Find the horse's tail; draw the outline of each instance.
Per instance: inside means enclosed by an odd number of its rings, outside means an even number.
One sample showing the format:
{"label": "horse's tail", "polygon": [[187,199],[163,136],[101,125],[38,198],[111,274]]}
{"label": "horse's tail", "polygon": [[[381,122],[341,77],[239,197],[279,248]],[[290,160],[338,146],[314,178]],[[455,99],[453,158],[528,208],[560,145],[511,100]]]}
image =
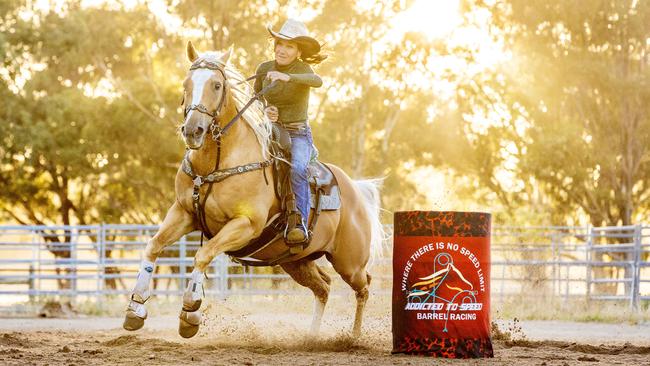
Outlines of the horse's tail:
{"label": "horse's tail", "polygon": [[380,178],[378,179],[357,180],[353,181],[362,194],[361,201],[371,223],[370,257],[371,262],[382,255],[383,247],[383,242],[385,238],[385,233],[380,220],[380,207],[381,203],[379,193],[379,189],[384,180]]}

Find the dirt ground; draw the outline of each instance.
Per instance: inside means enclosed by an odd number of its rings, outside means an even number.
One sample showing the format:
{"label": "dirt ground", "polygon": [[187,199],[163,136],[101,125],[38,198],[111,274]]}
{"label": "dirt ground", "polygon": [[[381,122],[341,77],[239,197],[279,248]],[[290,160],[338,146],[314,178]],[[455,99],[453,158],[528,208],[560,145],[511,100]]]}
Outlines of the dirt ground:
{"label": "dirt ground", "polygon": [[265,308],[259,306],[249,307],[237,302],[215,302],[205,310],[206,317],[200,332],[194,339],[186,340],[176,334],[177,318],[171,314],[155,314],[152,310],[144,328],[136,332],[121,330],[121,317],[76,317],[60,319],[24,318],[0,318],[0,365],[88,365],[140,364],[255,365],[350,365],[354,364],[393,365],[445,364],[502,365],[566,365],[595,363],[629,365],[650,365],[650,324],[639,325],[545,321],[531,321],[516,323],[501,322],[501,329],[514,328],[515,341],[494,341],[495,355],[493,359],[459,361],[390,354],[391,345],[390,314],[386,311],[369,311],[365,319],[363,336],[359,339],[351,339],[347,334],[352,321],[352,313],[340,306],[326,311],[321,336],[315,340],[307,335],[310,319],[308,306],[297,310],[289,306],[283,309],[281,303]]}

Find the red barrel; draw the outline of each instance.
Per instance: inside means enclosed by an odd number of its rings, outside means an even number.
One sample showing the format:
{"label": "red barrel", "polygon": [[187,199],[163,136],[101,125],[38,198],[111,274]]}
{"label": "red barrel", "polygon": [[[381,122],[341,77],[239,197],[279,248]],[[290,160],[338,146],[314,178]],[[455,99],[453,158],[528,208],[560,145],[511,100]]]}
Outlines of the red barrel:
{"label": "red barrel", "polygon": [[451,358],[468,358],[493,357],[493,350],[490,338],[490,286],[490,233],[491,217],[489,213],[467,212],[406,211],[394,213],[393,284],[392,322],[393,338],[393,353],[406,353]]}

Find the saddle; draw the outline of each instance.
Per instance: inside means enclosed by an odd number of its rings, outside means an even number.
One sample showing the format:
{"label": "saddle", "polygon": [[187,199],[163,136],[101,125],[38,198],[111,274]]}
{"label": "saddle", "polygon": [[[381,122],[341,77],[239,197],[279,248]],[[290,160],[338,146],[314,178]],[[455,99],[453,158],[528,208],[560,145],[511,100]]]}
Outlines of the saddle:
{"label": "saddle", "polygon": [[[273,216],[267,223],[260,236],[252,240],[241,250],[226,252],[233,261],[249,266],[271,266],[279,264],[285,259],[293,255],[289,248],[276,259],[263,261],[251,257],[282,237],[288,215],[287,204],[288,197],[292,195],[290,182],[291,140],[289,133],[279,125],[274,124],[272,142],[270,146],[271,153],[275,159],[272,165],[272,174],[275,185],[275,193],[281,204],[281,212]],[[329,167],[317,160],[317,153],[312,155],[308,168],[308,179],[310,187],[310,205],[313,210],[308,225],[310,236],[321,212],[326,211],[339,210],[341,202],[339,187],[335,177]],[[314,147],[313,151],[318,152]]]}

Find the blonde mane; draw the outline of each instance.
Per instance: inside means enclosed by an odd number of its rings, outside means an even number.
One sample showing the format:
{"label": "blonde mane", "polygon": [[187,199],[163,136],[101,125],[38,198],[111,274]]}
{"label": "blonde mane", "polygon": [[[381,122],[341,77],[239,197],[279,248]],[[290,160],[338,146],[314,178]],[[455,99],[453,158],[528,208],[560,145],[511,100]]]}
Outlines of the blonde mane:
{"label": "blonde mane", "polygon": [[[265,159],[269,157],[269,146],[272,130],[272,123],[265,115],[263,111],[263,104],[258,100],[253,103],[244,113],[242,118],[254,132],[260,145],[262,154]],[[226,78],[231,91],[232,99],[234,100],[238,110],[241,110],[254,94],[253,88],[249,83],[245,81],[245,77],[234,67],[229,64],[225,66]],[[201,54],[200,59],[212,62],[220,62],[220,54],[213,52],[208,52]]]}

